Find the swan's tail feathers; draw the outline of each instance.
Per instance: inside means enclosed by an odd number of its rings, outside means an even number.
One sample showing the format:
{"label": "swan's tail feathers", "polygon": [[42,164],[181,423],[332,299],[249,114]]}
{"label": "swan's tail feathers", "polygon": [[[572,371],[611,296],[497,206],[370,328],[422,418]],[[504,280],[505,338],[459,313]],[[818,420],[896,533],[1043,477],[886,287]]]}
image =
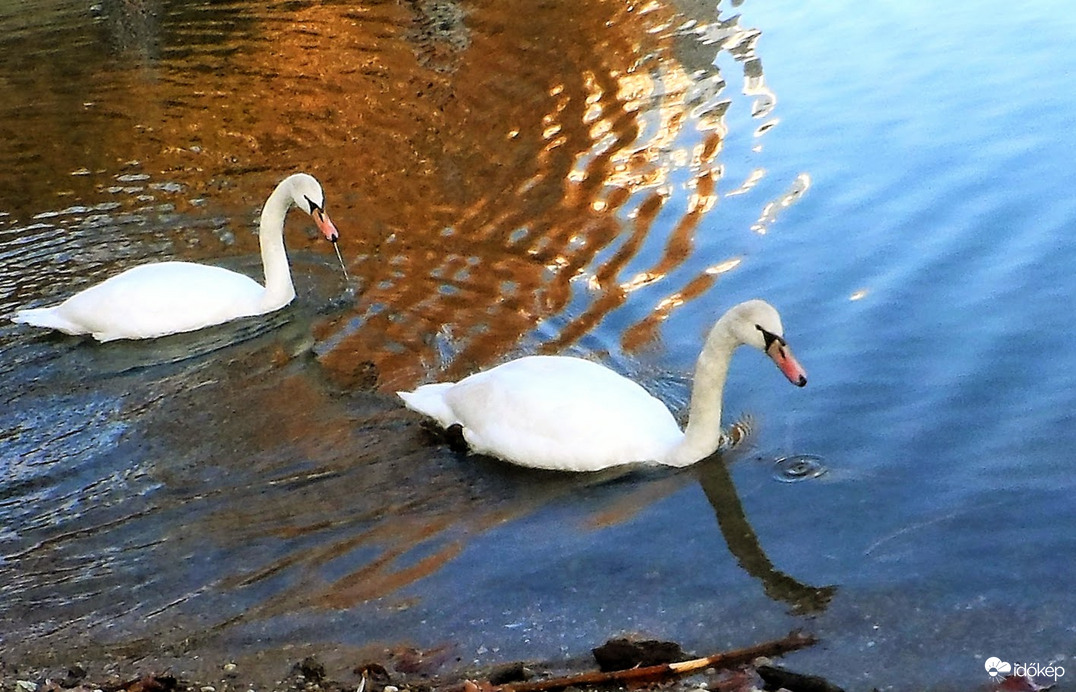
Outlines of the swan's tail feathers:
{"label": "swan's tail feathers", "polygon": [[411,392],[397,392],[398,396],[403,400],[407,408],[430,417],[437,421],[441,426],[446,428],[458,422],[455,415],[445,399],[445,394],[455,383],[448,382],[424,385]]}
{"label": "swan's tail feathers", "polygon": [[72,335],[84,334],[88,331],[81,326],[67,319],[54,307],[18,310],[10,321],[17,323],[21,323],[43,328],[54,329]]}

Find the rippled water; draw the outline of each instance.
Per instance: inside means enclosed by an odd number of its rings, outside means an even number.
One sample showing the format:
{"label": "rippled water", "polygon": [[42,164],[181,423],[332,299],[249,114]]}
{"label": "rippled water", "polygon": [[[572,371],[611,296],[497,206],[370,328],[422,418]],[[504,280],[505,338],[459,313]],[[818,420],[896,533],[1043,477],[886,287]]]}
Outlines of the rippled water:
{"label": "rippled water", "polygon": [[817,478],[825,474],[827,470],[822,459],[816,455],[800,454],[779,458],[774,463],[773,475],[776,479],[785,482],[795,482]]}
{"label": "rippled water", "polygon": [[[258,276],[256,213],[277,179],[300,168],[322,180],[352,281],[345,286],[332,251],[297,214],[286,231],[299,299],[278,315],[146,343],[98,344],[1,325],[0,641],[9,656],[48,661],[51,651],[205,663],[312,649],[344,670],[390,646],[447,647],[454,660],[565,659],[623,631],[677,640],[702,653],[807,629],[826,641],[787,663],[852,688],[967,689],[985,686],[984,659],[1072,663],[1076,604],[1067,581],[1074,551],[1071,405],[1076,354],[1066,341],[1076,207],[1068,188],[1073,147],[1073,15],[1062,2],[913,4],[652,2],[524,3],[509,2],[221,3],[58,0],[0,6],[0,314],[56,300],[146,258],[207,260]],[[726,306],[754,296],[776,303],[811,384],[793,389],[756,354],[739,354],[730,375],[726,410],[751,415],[748,438],[728,455],[685,470],[593,479],[534,473],[456,454],[393,399],[393,390],[462,375],[520,353],[581,353],[634,376],[680,411],[702,334]]]}

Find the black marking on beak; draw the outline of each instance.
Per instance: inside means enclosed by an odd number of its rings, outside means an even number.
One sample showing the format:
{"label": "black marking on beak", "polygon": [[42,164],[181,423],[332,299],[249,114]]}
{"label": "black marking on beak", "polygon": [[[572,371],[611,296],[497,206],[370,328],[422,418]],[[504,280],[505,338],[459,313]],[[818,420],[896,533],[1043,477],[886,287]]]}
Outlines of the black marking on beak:
{"label": "black marking on beak", "polygon": [[318,213],[322,212],[322,207],[308,197],[309,196],[304,195],[304,200],[305,198],[310,207],[309,212],[312,215],[318,212]]}
{"label": "black marking on beak", "polygon": [[775,341],[782,347],[787,346],[785,340],[780,336],[768,331],[760,326],[756,324],[756,328],[762,333],[764,340],[765,350],[769,350]]}

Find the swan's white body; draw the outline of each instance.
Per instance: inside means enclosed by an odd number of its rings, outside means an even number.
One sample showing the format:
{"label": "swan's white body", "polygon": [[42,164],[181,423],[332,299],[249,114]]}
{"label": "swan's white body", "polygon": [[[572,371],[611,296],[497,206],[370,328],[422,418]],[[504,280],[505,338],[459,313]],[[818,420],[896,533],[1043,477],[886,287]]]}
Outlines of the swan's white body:
{"label": "swan's white body", "polygon": [[573,357],[531,356],[514,360],[456,382],[424,385],[411,392],[397,392],[407,407],[432,418],[444,427],[461,425],[464,438],[472,450],[527,467],[571,471],[595,471],[623,464],[646,462],[680,467],[692,464],[712,454],[721,442],[722,394],[733,349],[746,343],[766,352],[793,384],[806,385],[806,375],[785,344],[780,318],[774,307],[756,299],[731,308],[712,328],[697,362],[687,427],[682,431],[666,406],[636,383],[596,363]]}
{"label": "swan's white body", "polygon": [[285,214],[292,203],[309,212],[325,237],[335,243],[339,234],[324,210],[324,197],[320,184],[308,174],[295,174],[282,181],[266,201],[261,214],[259,239],[266,284],[262,286],[249,277],[219,267],[176,261],[153,263],[136,266],[89,288],[52,307],[18,310],[12,321],[55,330],[74,335],[89,334],[99,341],[123,339],[146,339],[195,330],[241,318],[269,313],[285,306],[295,297],[283,236]]}

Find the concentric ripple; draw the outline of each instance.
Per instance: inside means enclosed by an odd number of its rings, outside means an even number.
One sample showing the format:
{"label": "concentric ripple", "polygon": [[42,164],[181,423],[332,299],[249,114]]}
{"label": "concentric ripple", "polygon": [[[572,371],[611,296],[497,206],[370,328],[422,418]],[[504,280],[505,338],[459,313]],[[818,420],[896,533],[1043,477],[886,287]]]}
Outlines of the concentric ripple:
{"label": "concentric ripple", "polygon": [[773,463],[773,478],[783,482],[792,483],[817,478],[827,473],[828,469],[823,463],[821,457],[808,454],[799,454],[780,458]]}

